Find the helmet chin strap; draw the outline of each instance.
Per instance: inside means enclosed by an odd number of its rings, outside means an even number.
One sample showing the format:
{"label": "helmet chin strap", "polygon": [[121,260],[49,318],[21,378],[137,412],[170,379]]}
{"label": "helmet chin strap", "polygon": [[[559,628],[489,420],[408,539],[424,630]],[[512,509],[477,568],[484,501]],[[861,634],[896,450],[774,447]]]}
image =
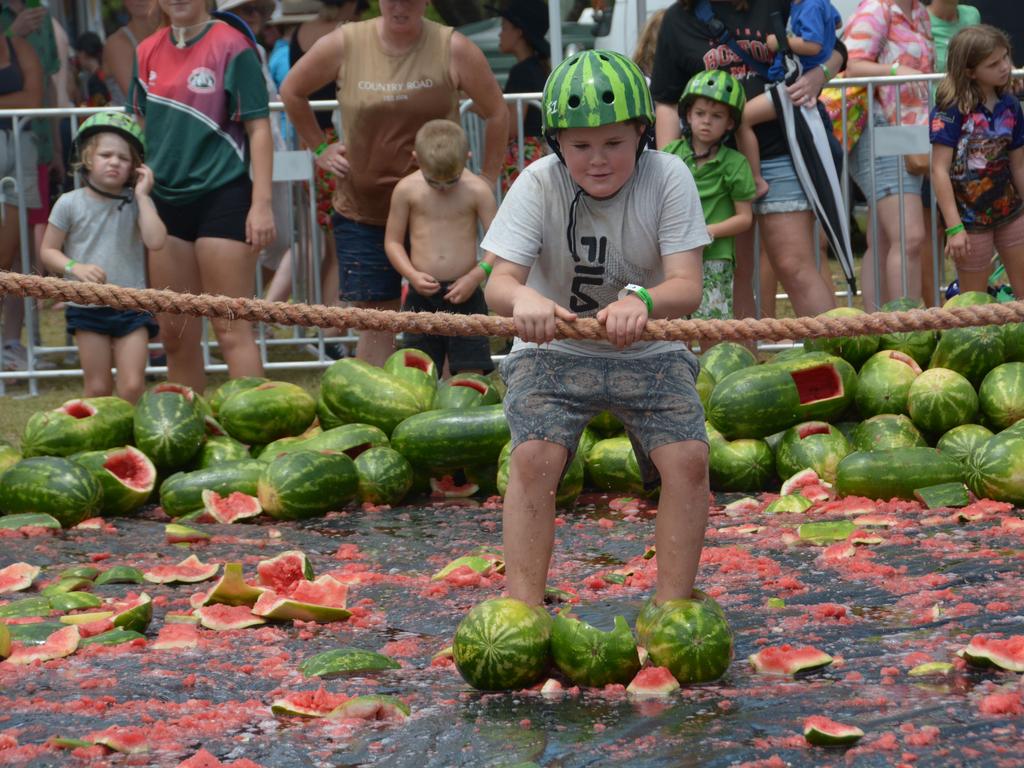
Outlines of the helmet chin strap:
{"label": "helmet chin strap", "polygon": [[134,191],[131,187],[127,187],[125,192],[119,194],[111,193],[97,187],[86,176],[85,184],[92,190],[103,197],[120,201],[117,210],[122,210],[126,204],[130,204],[134,199]]}

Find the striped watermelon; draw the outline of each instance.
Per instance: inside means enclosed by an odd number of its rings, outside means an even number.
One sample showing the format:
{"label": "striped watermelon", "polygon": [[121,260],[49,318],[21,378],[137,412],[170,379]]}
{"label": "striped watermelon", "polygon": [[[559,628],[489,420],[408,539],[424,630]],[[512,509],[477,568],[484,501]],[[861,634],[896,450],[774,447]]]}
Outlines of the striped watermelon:
{"label": "striped watermelon", "polygon": [[249,448],[228,435],[211,437],[207,439],[194,460],[195,469],[201,469],[218,466],[224,463],[242,460],[250,458]]}
{"label": "striped watermelon", "polygon": [[1005,429],[1024,417],[1024,362],[1011,362],[996,367],[985,376],[978,391],[980,409],[991,425],[998,430]]}
{"label": "striped watermelon", "polygon": [[215,390],[209,401],[212,412],[215,416],[219,415],[221,405],[232,395],[244,390],[253,388],[269,382],[269,379],[262,377],[240,377],[228,380]]}
{"label": "striped watermelon", "polygon": [[362,502],[374,504],[397,504],[404,498],[411,488],[413,481],[413,468],[402,454],[387,446],[377,446],[363,452],[356,457],[354,464],[358,477],[358,485],[359,497]]}
{"label": "striped watermelon", "polygon": [[716,383],[735,371],[757,365],[757,358],[747,347],[735,342],[722,342],[712,347],[702,354],[700,358],[701,371],[706,373],[711,377],[712,383]]}
{"label": "striped watermelon", "polygon": [[301,451],[278,457],[265,466],[258,483],[258,497],[265,513],[279,519],[302,519],[322,515],[330,511],[339,510],[358,496],[358,477],[353,460],[344,453]]}
{"label": "striped watermelon", "polygon": [[[800,424],[790,428],[783,435],[775,454],[776,465],[779,476],[787,478],[802,470],[812,468],[818,476],[830,483],[834,483],[836,470],[839,463],[852,449],[845,436],[835,427],[823,422],[815,421]],[[750,490],[761,490],[767,486],[763,486]]]}
{"label": "striped watermelon", "polygon": [[915,425],[925,433],[933,435],[941,435],[956,426],[973,422],[978,410],[979,402],[977,393],[969,380],[955,371],[944,368],[933,367],[923,373],[914,380],[908,393],[908,412]]}
{"label": "striped watermelon", "polygon": [[728,441],[723,438],[710,441],[708,460],[711,490],[726,492],[750,492],[763,490],[776,480],[776,459],[771,449],[764,440],[747,438]]}
{"label": "striped watermelon", "polygon": [[205,425],[203,417],[192,401],[180,393],[172,391],[155,392],[147,391],[140,399],[136,407],[134,419],[134,441],[136,446],[151,459],[159,470],[172,471],[186,467],[198,453],[205,439]]}
{"label": "striped watermelon", "polygon": [[612,629],[602,630],[574,616],[570,609],[564,609],[554,619],[551,631],[551,655],[557,667],[576,684],[599,688],[609,684],[627,684],[640,669],[641,664],[634,635],[624,617],[616,615]]}
{"label": "striped watermelon", "polygon": [[853,452],[839,463],[835,487],[841,496],[861,496],[874,499],[887,500],[895,497],[913,501],[915,490],[949,482],[962,482],[965,474],[964,466],[956,459],[932,448],[914,447],[868,452]]}
{"label": "striped watermelon", "polygon": [[929,368],[947,368],[961,374],[975,387],[979,386],[986,374],[991,370],[1005,361],[1006,357],[1004,335],[1000,326],[986,326],[971,328],[957,328],[943,331],[929,364]]}
{"label": "striped watermelon", "polygon": [[354,459],[363,452],[373,447],[389,446],[389,438],[378,427],[367,424],[351,423],[332,428],[309,437],[276,441],[268,445],[259,455],[260,460],[267,462],[281,455],[303,450],[310,451],[331,451],[345,453]]}
{"label": "striped watermelon", "polygon": [[289,382],[270,381],[251,388],[244,389],[229,396],[219,405],[218,418],[225,430],[234,438],[245,444],[265,444],[283,437],[300,435],[311,425],[316,415],[316,402],[303,388]]}
{"label": "striped watermelon", "polygon": [[899,351],[885,350],[875,354],[865,362],[859,373],[857,393],[855,400],[859,415],[863,418],[885,413],[903,414],[907,412],[907,398],[911,384],[921,372],[921,368],[911,356]]}
{"label": "striped watermelon", "polygon": [[345,358],[334,363],[325,371],[321,379],[321,396],[327,409],[338,417],[342,423],[363,423],[377,426],[388,435],[405,419],[423,410],[422,398],[414,387],[383,369],[354,358]]}
{"label": "striped watermelon", "polygon": [[597,441],[587,455],[586,471],[593,486],[602,491],[614,491],[638,495],[645,494],[642,477],[632,444],[626,435]]}
{"label": "striped watermelon", "polygon": [[394,429],[391,440],[392,447],[404,455],[413,466],[435,470],[460,468],[473,465],[496,464],[502,447],[511,437],[502,404],[472,408],[458,408],[428,411],[411,416]]}
{"label": "striped watermelon", "polygon": [[998,434],[983,443],[968,456],[965,463],[966,483],[973,493],[980,498],[988,498],[1020,506],[1024,505],[1024,436],[1010,431]]}
{"label": "striped watermelon", "polygon": [[0,475],[7,469],[15,464],[23,458],[22,454],[14,447],[4,442],[0,442]]}
{"label": "striped watermelon", "polygon": [[477,689],[493,691],[521,689],[539,682],[549,667],[551,618],[542,607],[529,605],[511,598],[498,598],[482,602],[473,607],[460,623],[456,631],[453,646],[453,655],[456,667],[466,682]]}
{"label": "striped watermelon", "polygon": [[857,384],[856,374],[852,366],[841,358],[818,352],[804,354],[787,360],[743,369],[728,375],[716,385],[710,399],[707,414],[709,422],[728,439],[743,437],[760,438],[783,430],[803,421],[814,420],[829,421],[840,416],[854,401]]}
{"label": "striped watermelon", "polygon": [[410,348],[397,350],[390,355],[383,366],[384,370],[406,383],[415,391],[420,402],[420,410],[427,410],[432,407],[438,389],[438,372],[435,364],[429,354],[418,349]]}
{"label": "striped watermelon", "polygon": [[25,459],[11,467],[0,476],[0,514],[45,513],[55,518],[66,528],[76,525],[87,518],[98,514],[102,501],[102,490],[90,471],[76,462],[60,457],[34,457]]}
{"label": "striped watermelon", "polygon": [[733,638],[731,629],[720,606],[706,594],[695,590],[693,599],[670,600],[656,607],[652,603],[642,624],[638,618],[638,640],[647,650],[653,665],[667,667],[681,684],[703,683],[717,679],[726,672],[733,658]]}
{"label": "striped watermelon", "polygon": [[32,414],[25,426],[22,439],[22,454],[26,457],[46,455],[67,456],[81,451],[106,449],[126,445],[132,441],[132,422],[134,410],[131,404],[119,397],[95,397],[67,401],[57,408]]}
{"label": "striped watermelon", "polygon": [[851,431],[850,443],[855,451],[873,451],[912,447],[927,447],[928,443],[909,417],[899,414],[882,414],[863,420]]}
{"label": "striped watermelon", "polygon": [[[902,352],[913,358],[922,368],[927,366],[936,347],[938,336],[934,331],[889,332],[879,336],[879,350],[889,350]],[[923,303],[920,299],[900,298],[886,303],[880,308],[884,312],[906,311],[923,307]]]}
{"label": "striped watermelon", "polygon": [[936,447],[940,452],[950,455],[963,462],[979,447],[992,437],[993,433],[985,427],[977,424],[966,424],[955,427],[947,432],[938,440]]}
{"label": "striped watermelon", "polygon": [[203,490],[212,490],[222,494],[229,494],[236,491],[256,496],[258,480],[266,465],[254,459],[247,459],[241,461],[224,463],[220,465],[191,472],[179,472],[169,477],[161,484],[159,493],[160,503],[166,514],[172,517],[181,517],[204,507],[202,496]]}
{"label": "striped watermelon", "polygon": [[[856,369],[860,368],[868,359],[878,351],[880,342],[877,336],[869,335],[825,338],[806,340],[803,347],[809,351],[820,351],[843,358]],[[841,318],[850,317],[859,317],[866,314],[863,310],[852,307],[839,307],[827,311],[820,316]]]}

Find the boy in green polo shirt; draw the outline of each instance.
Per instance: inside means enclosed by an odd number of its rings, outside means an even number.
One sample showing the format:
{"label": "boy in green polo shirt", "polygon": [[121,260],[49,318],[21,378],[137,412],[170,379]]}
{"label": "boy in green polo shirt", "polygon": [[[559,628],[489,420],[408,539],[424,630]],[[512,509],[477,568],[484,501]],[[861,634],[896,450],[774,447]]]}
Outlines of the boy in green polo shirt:
{"label": "boy in green polo shirt", "polygon": [[687,85],[680,102],[686,123],[684,138],[672,142],[663,149],[682,158],[690,169],[695,179],[709,233],[714,241],[703,250],[703,294],[700,308],[691,316],[696,319],[727,319],[732,317],[733,280],[735,252],[734,237],[750,229],[753,221],[752,202],[756,195],[754,179],[748,162],[743,154],[724,145],[723,141],[739,125],[746,100],[742,85],[729,73],[713,69],[694,76]]}

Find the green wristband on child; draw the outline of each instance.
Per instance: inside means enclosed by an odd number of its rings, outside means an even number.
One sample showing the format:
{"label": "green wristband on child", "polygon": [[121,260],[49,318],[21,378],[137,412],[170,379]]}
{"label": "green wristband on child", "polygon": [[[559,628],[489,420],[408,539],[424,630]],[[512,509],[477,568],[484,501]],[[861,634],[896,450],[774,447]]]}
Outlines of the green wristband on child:
{"label": "green wristband on child", "polygon": [[890,72],[890,76],[897,76],[900,65],[899,62],[894,62],[891,67]]}
{"label": "green wristband on child", "polygon": [[489,278],[492,273],[492,265],[485,261],[480,261],[477,265],[485,274]]}
{"label": "green wristband on child", "polygon": [[73,269],[77,262],[77,261],[73,259],[69,259],[66,263],[64,267],[64,272],[65,276],[71,276],[73,273]]}
{"label": "green wristband on child", "polygon": [[965,231],[965,226],[962,222],[954,226],[947,228],[945,231],[947,237],[951,237]]}
{"label": "green wristband on child", "polygon": [[623,299],[630,295],[634,295],[641,299],[646,306],[649,315],[653,315],[653,299],[647,289],[641,286],[633,284],[629,284],[622,289],[618,295],[618,299]]}
{"label": "green wristband on child", "polygon": [[329,145],[328,141],[323,141],[314,151],[315,157],[319,157],[325,152]]}

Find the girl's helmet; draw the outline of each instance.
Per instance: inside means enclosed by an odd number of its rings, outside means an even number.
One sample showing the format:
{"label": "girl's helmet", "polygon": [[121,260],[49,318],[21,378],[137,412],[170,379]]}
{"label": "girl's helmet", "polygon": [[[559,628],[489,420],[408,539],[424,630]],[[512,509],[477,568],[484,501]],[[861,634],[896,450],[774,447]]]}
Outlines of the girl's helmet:
{"label": "girl's helmet", "polygon": [[732,74],[719,70],[712,70],[698,73],[687,83],[680,101],[680,109],[685,114],[692,102],[699,97],[724,104],[730,108],[736,125],[741,123],[743,110],[746,104],[746,96],[742,84]]}
{"label": "girl's helmet", "polygon": [[557,131],[569,128],[597,127],[632,120],[640,120],[647,128],[640,146],[640,151],[647,145],[655,120],[653,102],[644,75],[634,62],[622,54],[607,50],[585,50],[565,59],[552,71],[545,84],[542,101],[544,134],[554,151],[561,156],[557,140]]}
{"label": "girl's helmet", "polygon": [[109,131],[119,134],[135,148],[141,158],[145,159],[145,140],[142,128],[133,118],[122,112],[104,112],[91,115],[81,124],[74,138],[73,145],[76,156],[81,157],[81,149],[86,139],[100,132]]}

